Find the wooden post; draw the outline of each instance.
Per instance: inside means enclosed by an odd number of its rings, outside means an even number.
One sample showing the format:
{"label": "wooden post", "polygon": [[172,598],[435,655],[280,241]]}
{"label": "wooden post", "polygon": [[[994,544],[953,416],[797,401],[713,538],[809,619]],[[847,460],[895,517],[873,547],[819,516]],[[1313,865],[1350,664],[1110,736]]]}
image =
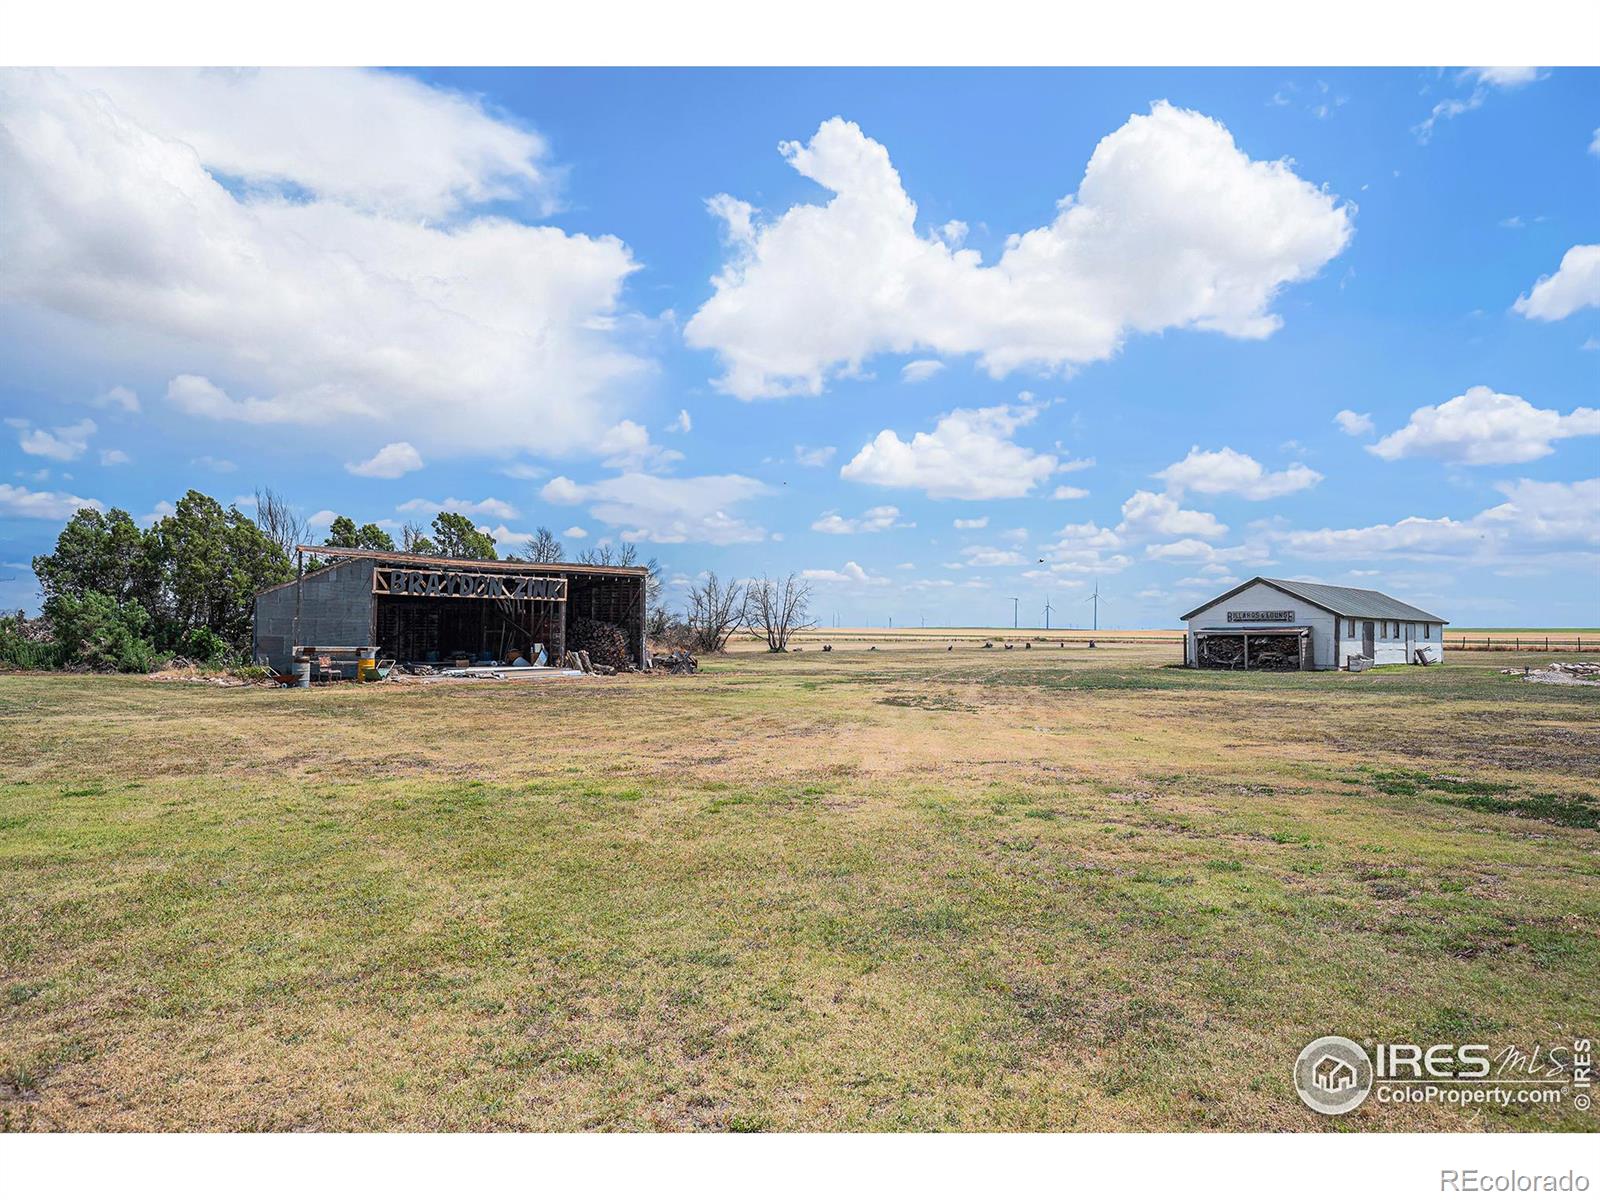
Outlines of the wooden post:
{"label": "wooden post", "polygon": [[291,655],[293,652],[293,646],[299,644],[301,640],[301,634],[300,630],[304,572],[303,551],[296,547],[297,572],[296,577],[295,605],[291,646]]}
{"label": "wooden post", "polygon": [[1248,633],[1243,633],[1243,654],[1242,669],[1248,670],[1249,666],[1248,643]]}
{"label": "wooden post", "polygon": [[[551,666],[564,667],[566,647],[566,626],[568,611],[571,607],[569,582],[566,588],[567,600],[552,606],[553,610],[550,625],[551,644],[549,652]],[[563,574],[562,579],[568,578]]]}

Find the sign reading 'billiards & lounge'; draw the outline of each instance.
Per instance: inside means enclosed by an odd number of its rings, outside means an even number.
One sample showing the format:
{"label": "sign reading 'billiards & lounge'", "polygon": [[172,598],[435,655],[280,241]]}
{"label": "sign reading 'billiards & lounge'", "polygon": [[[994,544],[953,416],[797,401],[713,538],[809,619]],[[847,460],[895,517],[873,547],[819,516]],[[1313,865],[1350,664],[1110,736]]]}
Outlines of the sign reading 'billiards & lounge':
{"label": "sign reading 'billiards & lounge'", "polygon": [[1295,618],[1293,610],[1243,610],[1241,611],[1228,611],[1227,616],[1227,622],[1232,623],[1275,621],[1291,621]]}

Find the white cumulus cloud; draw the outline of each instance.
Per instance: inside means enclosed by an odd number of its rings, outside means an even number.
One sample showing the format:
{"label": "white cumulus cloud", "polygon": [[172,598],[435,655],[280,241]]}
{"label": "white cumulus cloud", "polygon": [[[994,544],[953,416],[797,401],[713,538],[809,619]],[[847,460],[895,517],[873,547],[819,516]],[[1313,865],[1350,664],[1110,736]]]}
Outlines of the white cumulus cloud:
{"label": "white cumulus cloud", "polygon": [[811,529],[818,532],[833,534],[877,533],[901,526],[899,509],[894,506],[877,506],[867,510],[858,517],[844,517],[835,512],[825,513],[811,524]]}
{"label": "white cumulus cloud", "polygon": [[1564,255],[1556,274],[1539,278],[1527,295],[1521,296],[1513,303],[1513,310],[1526,317],[1546,321],[1560,320],[1583,308],[1600,306],[1600,244],[1574,245]]}
{"label": "white cumulus cloud", "polygon": [[758,480],[739,475],[666,478],[639,472],[628,472],[584,485],[559,475],[541,488],[540,497],[551,504],[584,505],[595,519],[620,528],[623,539],[667,543],[704,542],[721,545],[764,540],[765,530],[734,512],[735,507],[770,490]]}
{"label": "white cumulus cloud", "polygon": [[464,205],[534,196],[548,209],[557,175],[546,165],[547,145],[538,134],[485,111],[477,100],[393,72],[324,67],[276,69],[79,69],[66,72],[75,84],[104,92],[131,121],[191,146],[208,168],[271,194],[292,187],[296,192],[362,209],[428,219],[445,218]]}
{"label": "white cumulus cloud", "polygon": [[1117,533],[1126,536],[1154,536],[1215,538],[1226,533],[1228,527],[1210,513],[1182,508],[1175,497],[1140,489],[1127,499],[1122,506],[1122,520],[1117,527]]}
{"label": "white cumulus cloud", "polygon": [[1600,409],[1580,407],[1565,415],[1554,409],[1539,409],[1520,396],[1499,393],[1481,384],[1439,405],[1415,409],[1407,425],[1387,435],[1368,448],[1378,457],[1390,460],[1412,457],[1432,457],[1455,463],[1474,465],[1524,463],[1553,453],[1555,439],[1600,434]]}
{"label": "white cumulus cloud", "polygon": [[493,517],[500,520],[514,520],[520,515],[517,509],[507,502],[491,497],[476,501],[452,497],[448,497],[440,502],[419,497],[399,504],[397,511],[405,513],[436,514],[442,512],[454,512],[469,516]]}
{"label": "white cumulus cloud", "polygon": [[364,461],[346,464],[347,471],[353,475],[376,478],[393,479],[422,468],[424,464],[419,452],[409,442],[394,442],[385,445],[369,458]]}
{"label": "white cumulus cloud", "polygon": [[9,484],[0,484],[0,514],[7,517],[64,520],[81,508],[90,508],[103,511],[105,506],[98,500],[88,499],[64,492],[36,491]]}
{"label": "white cumulus cloud", "polygon": [[969,565],[979,567],[1012,566],[1021,565],[1026,561],[1020,553],[1014,550],[987,546],[967,546],[961,552]]}
{"label": "white cumulus cloud", "polygon": [[1280,471],[1268,471],[1253,457],[1228,447],[1215,451],[1203,451],[1195,445],[1185,458],[1157,473],[1156,477],[1166,482],[1169,491],[1176,497],[1188,491],[1209,495],[1232,493],[1253,500],[1271,499],[1311,487],[1322,479],[1321,474],[1297,462]]}
{"label": "white cumulus cloud", "polygon": [[1056,533],[1054,541],[1043,546],[1041,555],[1050,575],[1085,575],[1117,572],[1131,565],[1132,559],[1121,552],[1125,539],[1115,530],[1102,527],[1092,521],[1066,525]]}
{"label": "white cumulus cloud", "polygon": [[1334,418],[1335,422],[1345,434],[1354,437],[1366,436],[1375,432],[1375,426],[1370,414],[1364,413],[1357,413],[1352,410],[1346,409],[1339,411]]}
{"label": "white cumulus cloud", "polygon": [[842,479],[887,487],[920,489],[930,497],[978,500],[1023,497],[1058,468],[1058,460],[1052,455],[1034,452],[1009,440],[1015,432],[1035,418],[1039,408],[1029,405],[1004,405],[978,409],[957,409],[939,418],[931,432],[917,432],[908,443],[891,430],[883,430],[840,470]]}
{"label": "white cumulus cloud", "polygon": [[831,446],[817,447],[810,447],[803,445],[795,445],[794,450],[795,460],[799,465],[809,467],[824,467],[829,463],[837,452],[836,447]]}
{"label": "white cumulus cloud", "polygon": [[617,469],[635,471],[650,467],[659,467],[683,458],[681,452],[657,446],[652,441],[645,427],[631,420],[622,420],[599,436],[594,446],[603,461],[603,465]]}
{"label": "white cumulus cloud", "polygon": [[157,352],[175,376],[173,400],[188,412],[219,420],[360,425],[444,451],[580,452],[620,417],[620,386],[647,366],[629,347],[620,289],[636,264],[622,242],[519,221],[475,206],[506,198],[537,197],[545,178],[538,139],[459,96],[384,72],[278,73],[60,72],[0,71],[0,176],[5,179],[5,220],[0,222],[0,284],[9,305],[61,314],[96,331],[96,344],[134,346],[141,360]]}
{"label": "white cumulus cloud", "polygon": [[1051,370],[1110,357],[1129,334],[1190,327],[1241,337],[1266,337],[1281,323],[1269,309],[1280,287],[1312,276],[1344,249],[1351,235],[1351,211],[1294,172],[1288,163],[1251,160],[1221,123],[1162,101],[1102,139],[1052,224],[1011,236],[997,262],[985,267],[979,254],[916,231],[917,212],[883,146],[840,117],[823,122],[809,143],[783,142],[779,150],[795,170],[835,194],[826,205],[800,204],[765,222],[748,205],[720,197],[710,207],[725,220],[732,255],[714,281],[715,293],[685,326],[689,344],[717,352],[725,370],[717,386],[741,398],[820,392],[829,374],[854,371],[878,353],[973,354],[994,377],[1025,367]]}
{"label": "white cumulus cloud", "polygon": [[879,586],[889,584],[888,578],[873,575],[853,560],[845,563],[841,570],[818,568],[806,569],[801,572],[802,578],[809,581],[830,584],[872,586]]}
{"label": "white cumulus cloud", "polygon": [[71,461],[81,457],[87,448],[89,439],[97,430],[96,422],[87,418],[70,425],[55,427],[49,430],[33,427],[25,423],[20,427],[19,446],[24,453],[63,462]]}
{"label": "white cumulus cloud", "polygon": [[1593,517],[1600,508],[1600,477],[1568,483],[1521,480],[1496,484],[1507,500],[1466,519],[1407,517],[1395,522],[1356,528],[1285,531],[1271,535],[1283,550],[1303,557],[1366,560],[1376,554],[1424,560],[1465,557],[1491,562],[1509,562],[1531,545],[1547,563],[1552,553],[1564,545],[1581,552],[1600,545],[1600,525]]}

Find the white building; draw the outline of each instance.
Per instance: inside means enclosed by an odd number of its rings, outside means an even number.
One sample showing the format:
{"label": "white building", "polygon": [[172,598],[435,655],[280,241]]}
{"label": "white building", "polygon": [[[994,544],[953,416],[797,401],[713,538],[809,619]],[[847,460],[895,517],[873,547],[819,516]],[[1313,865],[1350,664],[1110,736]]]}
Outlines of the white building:
{"label": "white building", "polygon": [[1347,669],[1353,657],[1363,658],[1376,665],[1443,662],[1443,619],[1377,591],[1299,581],[1256,577],[1184,615],[1187,626],[1185,665],[1237,669]]}

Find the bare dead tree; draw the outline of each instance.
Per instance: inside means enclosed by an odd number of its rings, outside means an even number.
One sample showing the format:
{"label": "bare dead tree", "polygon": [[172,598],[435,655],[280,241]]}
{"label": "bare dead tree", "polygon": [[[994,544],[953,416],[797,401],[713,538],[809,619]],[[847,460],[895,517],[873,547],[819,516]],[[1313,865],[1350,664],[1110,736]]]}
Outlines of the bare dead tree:
{"label": "bare dead tree", "polygon": [[421,526],[414,522],[406,522],[402,529],[401,543],[404,553],[433,555],[438,553],[437,546],[431,538],[426,535]]}
{"label": "bare dead tree", "polygon": [[647,560],[641,560],[637,545],[630,541],[623,541],[614,547],[609,543],[583,551],[578,558],[579,562],[588,565],[619,566],[635,566],[642,565],[647,568],[646,593],[647,610],[659,609],[663,585],[663,571],[658,559],[653,556]]}
{"label": "bare dead tree", "polygon": [[703,653],[721,653],[731,635],[744,620],[746,611],[744,589],[738,582],[733,581],[723,584],[715,573],[707,573],[704,580],[690,589],[686,618],[693,648]]}
{"label": "bare dead tree", "polygon": [[262,487],[255,490],[255,522],[265,535],[282,548],[286,556],[293,560],[295,546],[309,542],[309,525],[284,497],[269,487]]}
{"label": "bare dead tree", "polygon": [[809,612],[810,586],[793,573],[784,578],[775,580],[764,575],[749,582],[747,590],[747,610],[752,628],[764,632],[770,652],[784,652],[793,634],[813,626]]}
{"label": "bare dead tree", "polygon": [[562,561],[563,549],[562,543],[558,540],[549,528],[541,525],[536,530],[535,535],[527,540],[525,548],[526,560],[535,563],[552,563]]}

